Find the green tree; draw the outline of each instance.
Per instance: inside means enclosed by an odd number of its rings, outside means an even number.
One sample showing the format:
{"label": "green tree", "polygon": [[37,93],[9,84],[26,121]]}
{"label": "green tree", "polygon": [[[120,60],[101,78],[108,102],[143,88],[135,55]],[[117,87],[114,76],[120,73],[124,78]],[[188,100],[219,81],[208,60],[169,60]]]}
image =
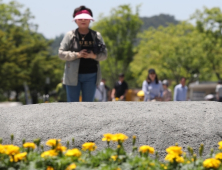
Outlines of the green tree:
{"label": "green tree", "polygon": [[167,27],[160,27],[157,29],[151,28],[140,35],[141,41],[138,47],[138,52],[135,56],[130,66],[131,71],[133,72],[133,76],[136,80],[137,84],[141,87],[143,80],[145,80],[147,75],[147,71],[149,68],[153,68],[157,70],[158,75],[160,79],[168,79],[175,80],[174,84],[178,83],[182,75],[188,79],[188,83],[194,80],[196,74],[201,74],[202,65],[204,62],[203,57],[203,53],[201,41],[201,36],[196,30],[195,32],[195,27],[190,24],[184,22],[177,25],[170,25]]}
{"label": "green tree", "polygon": [[[4,91],[8,91],[15,90],[19,95],[19,92],[24,91],[23,83],[26,82],[30,87],[31,91],[36,90],[34,91],[43,92],[45,83],[46,76],[51,78],[51,89],[55,87],[58,82],[61,81],[62,72],[61,65],[61,61],[55,56],[50,56],[49,47],[52,41],[46,40],[43,35],[37,33],[37,26],[31,23],[30,21],[33,17],[28,9],[23,13],[21,11],[23,10],[23,6],[18,3],[13,1],[8,4],[3,3],[0,0],[0,9],[1,13],[0,18],[0,29],[1,27],[0,36],[0,88]],[[18,95],[17,98],[18,101]]]}
{"label": "green tree", "polygon": [[117,79],[119,73],[125,73],[126,79],[130,79],[131,75],[130,71],[128,67],[130,63],[133,59],[133,57],[136,53],[134,50],[134,46],[136,42],[137,38],[137,34],[140,30],[142,23],[139,17],[139,7],[140,6],[136,7],[136,12],[134,13],[129,5],[123,5],[111,10],[110,16],[107,17],[101,16],[100,20],[94,24],[93,23],[92,29],[99,31],[102,35],[108,49],[108,59],[102,62],[101,66],[103,77],[107,79],[109,84],[113,85]]}
{"label": "green tree", "polygon": [[220,8],[211,8],[213,9],[204,8],[204,10],[203,11],[197,10],[193,15],[191,19],[194,19],[196,22],[196,27],[198,31],[202,34],[203,38],[202,43],[202,47],[204,51],[205,55],[205,61],[206,59],[205,66],[205,72],[210,79],[214,74],[219,81],[222,77],[222,12]]}

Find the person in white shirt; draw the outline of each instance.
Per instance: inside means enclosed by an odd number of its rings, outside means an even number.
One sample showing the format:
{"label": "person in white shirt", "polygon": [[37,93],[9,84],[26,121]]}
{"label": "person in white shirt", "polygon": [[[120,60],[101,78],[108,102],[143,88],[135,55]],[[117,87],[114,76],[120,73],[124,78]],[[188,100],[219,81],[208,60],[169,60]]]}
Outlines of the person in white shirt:
{"label": "person in white shirt", "polygon": [[106,102],[107,100],[107,91],[105,85],[105,79],[102,79],[99,85],[97,86],[95,94],[94,100],[100,102]]}
{"label": "person in white shirt", "polygon": [[186,101],[187,99],[187,93],[188,89],[186,85],[186,78],[184,77],[182,77],[180,83],[181,84],[176,85],[174,89],[174,101]]}
{"label": "person in white shirt", "polygon": [[218,85],[216,87],[216,94],[218,102],[222,102],[222,81],[220,81],[222,80],[218,81]]}

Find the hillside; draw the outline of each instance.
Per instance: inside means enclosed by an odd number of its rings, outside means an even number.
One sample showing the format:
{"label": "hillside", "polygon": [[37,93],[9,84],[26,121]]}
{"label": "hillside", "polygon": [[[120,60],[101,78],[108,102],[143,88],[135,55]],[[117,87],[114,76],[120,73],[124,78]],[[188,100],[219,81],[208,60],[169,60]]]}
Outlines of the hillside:
{"label": "hillside", "polygon": [[142,25],[141,29],[144,30],[148,29],[150,27],[159,28],[157,27],[162,26],[166,27],[169,23],[173,24],[177,24],[180,22],[178,21],[174,18],[175,17],[170,15],[164,14],[159,14],[161,15],[156,16],[158,15],[150,17],[141,17],[141,21],[142,20],[144,24]]}

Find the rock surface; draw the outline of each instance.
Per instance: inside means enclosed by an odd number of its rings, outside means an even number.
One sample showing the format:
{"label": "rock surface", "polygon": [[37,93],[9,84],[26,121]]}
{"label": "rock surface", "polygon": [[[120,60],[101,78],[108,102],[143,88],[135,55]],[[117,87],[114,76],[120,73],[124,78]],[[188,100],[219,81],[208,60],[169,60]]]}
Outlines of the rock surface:
{"label": "rock surface", "polygon": [[7,108],[0,108],[0,138],[3,138],[3,144],[10,143],[10,135],[14,133],[16,144],[21,146],[23,137],[28,141],[32,141],[37,138],[41,138],[43,143],[51,138],[57,138],[62,140],[64,145],[68,139],[70,142],[73,137],[75,138],[75,146],[80,147],[84,142],[91,141],[95,142],[100,149],[106,146],[106,143],[101,141],[104,133],[124,133],[130,138],[123,144],[129,153],[132,145],[132,136],[137,135],[137,146],[149,145],[155,148],[163,158],[166,154],[165,149],[169,146],[173,145],[177,142],[186,151],[187,146],[193,147],[197,153],[200,143],[205,144],[205,150],[209,153],[211,148],[218,148],[218,142],[222,140],[222,104],[217,102],[206,102],[122,102],[90,103],[55,103],[30,105]]}

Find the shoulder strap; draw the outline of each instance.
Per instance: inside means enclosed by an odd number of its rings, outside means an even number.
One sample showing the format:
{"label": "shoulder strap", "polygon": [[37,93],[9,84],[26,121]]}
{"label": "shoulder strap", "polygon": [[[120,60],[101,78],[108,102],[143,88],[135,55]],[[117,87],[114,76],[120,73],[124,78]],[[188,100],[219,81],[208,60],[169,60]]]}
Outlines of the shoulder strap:
{"label": "shoulder strap", "polygon": [[97,43],[97,32],[95,31],[90,29],[91,34],[93,39],[93,41]]}
{"label": "shoulder strap", "polygon": [[76,41],[77,43],[77,48],[80,49],[81,49],[80,44],[78,42],[79,38],[78,29],[74,30],[72,30],[72,32],[74,35],[72,39],[70,41],[70,46],[69,47],[70,51],[74,51],[74,46]]}

